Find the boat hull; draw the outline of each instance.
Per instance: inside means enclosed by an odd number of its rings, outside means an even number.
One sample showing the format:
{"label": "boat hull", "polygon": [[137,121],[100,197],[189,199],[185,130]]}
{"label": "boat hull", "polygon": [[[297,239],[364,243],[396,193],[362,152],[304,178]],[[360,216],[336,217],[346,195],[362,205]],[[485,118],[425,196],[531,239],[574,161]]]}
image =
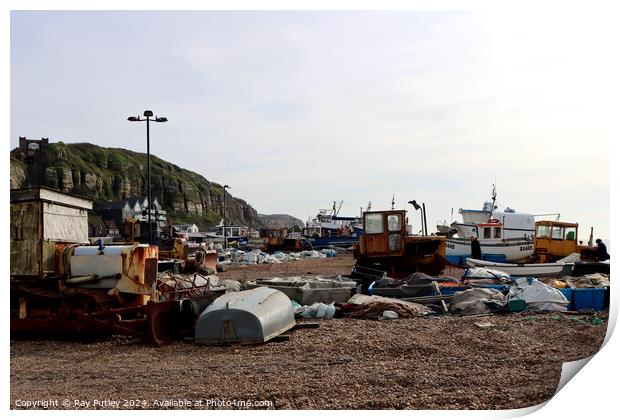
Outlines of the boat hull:
{"label": "boat hull", "polygon": [[551,263],[529,264],[514,264],[491,262],[477,259],[467,258],[466,262],[468,267],[481,267],[498,270],[502,271],[512,276],[537,277],[552,277],[562,275],[571,275],[575,263]]}
{"label": "boat hull", "polygon": [[[533,255],[534,245],[533,240],[503,241],[488,241],[480,240],[482,256],[483,260],[499,262],[511,262],[522,261]],[[450,238],[446,240],[446,259],[453,264],[464,266],[467,258],[471,257],[471,241],[467,239],[454,238]]]}
{"label": "boat hull", "polygon": [[195,331],[195,343],[217,345],[238,343],[241,344],[256,344],[265,342],[290,329],[295,325],[294,312],[289,298],[280,291],[265,287],[259,287],[254,289],[228,293],[219,297],[201,313],[196,322]]}
{"label": "boat hull", "polygon": [[313,249],[318,249],[327,247],[331,246],[348,247],[352,246],[355,243],[359,243],[359,237],[307,237],[308,243],[309,241]]}

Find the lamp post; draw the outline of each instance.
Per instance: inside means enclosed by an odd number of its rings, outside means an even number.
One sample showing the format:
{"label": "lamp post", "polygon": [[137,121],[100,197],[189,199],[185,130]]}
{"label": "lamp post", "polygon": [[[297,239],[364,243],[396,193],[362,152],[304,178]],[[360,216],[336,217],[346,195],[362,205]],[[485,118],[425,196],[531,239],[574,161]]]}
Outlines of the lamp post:
{"label": "lamp post", "polygon": [[153,117],[153,112],[149,110],[145,110],[143,114],[145,118],[129,116],[127,121],[136,122],[146,121],[147,145],[147,184],[148,206],[148,241],[149,245],[152,245],[152,236],[151,213],[152,202],[151,185],[150,158],[150,121],[160,122],[160,123],[169,121],[164,117],[157,117],[157,116],[153,119],[150,118]]}
{"label": "lamp post", "polygon": [[227,247],[227,236],[226,215],[226,190],[232,188],[229,186],[224,184],[223,189],[223,213],[224,227],[223,225],[224,233],[224,249],[228,248]]}
{"label": "lamp post", "polygon": [[421,207],[419,204],[415,201],[417,200],[413,200],[408,202],[410,205],[411,203],[415,210],[419,210],[422,209],[421,214],[421,231],[422,235],[427,235],[426,220],[425,206],[423,202]]}

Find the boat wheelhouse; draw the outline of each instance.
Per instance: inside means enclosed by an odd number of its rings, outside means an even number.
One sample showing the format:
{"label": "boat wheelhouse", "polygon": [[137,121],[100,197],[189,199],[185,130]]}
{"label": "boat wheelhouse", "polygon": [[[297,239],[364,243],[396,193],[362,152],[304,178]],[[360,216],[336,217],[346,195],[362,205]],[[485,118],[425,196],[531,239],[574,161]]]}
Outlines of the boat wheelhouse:
{"label": "boat wheelhouse", "polygon": [[525,260],[531,256],[534,250],[535,216],[528,213],[521,213],[509,207],[502,211],[497,211],[495,186],[493,187],[492,202],[485,202],[481,210],[460,209],[459,213],[462,218],[462,222],[455,222],[450,225],[451,231],[456,234],[446,240],[446,258],[453,264],[465,266],[466,258],[471,257],[471,237],[476,237],[480,243],[483,260],[499,262],[513,262]]}
{"label": "boat wheelhouse", "polygon": [[338,214],[343,202],[337,207],[334,201],[332,210],[326,209],[321,209],[315,218],[306,222],[306,226],[302,230],[302,236],[306,238],[311,244],[313,248],[321,248],[333,246],[349,247],[358,242],[363,231],[360,217],[353,217],[341,216]]}

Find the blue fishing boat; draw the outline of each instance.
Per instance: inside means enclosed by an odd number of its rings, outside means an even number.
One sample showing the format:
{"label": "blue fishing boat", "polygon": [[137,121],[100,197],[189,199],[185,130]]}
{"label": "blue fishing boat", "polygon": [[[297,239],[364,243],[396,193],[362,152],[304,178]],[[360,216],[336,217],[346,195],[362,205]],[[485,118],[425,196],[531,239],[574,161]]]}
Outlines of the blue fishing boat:
{"label": "blue fishing boat", "polygon": [[302,230],[302,236],[306,238],[311,244],[314,249],[318,249],[332,246],[349,247],[355,243],[359,242],[359,238],[363,232],[362,223],[360,217],[355,217],[339,216],[339,212],[342,205],[342,201],[337,208],[335,201],[331,209],[321,209],[315,218],[306,222],[306,226]]}

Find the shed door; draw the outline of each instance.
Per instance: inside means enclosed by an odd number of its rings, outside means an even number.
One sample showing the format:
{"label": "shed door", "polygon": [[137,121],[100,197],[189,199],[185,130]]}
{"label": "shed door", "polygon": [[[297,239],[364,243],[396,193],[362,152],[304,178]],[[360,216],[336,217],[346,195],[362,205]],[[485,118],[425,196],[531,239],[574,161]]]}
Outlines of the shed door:
{"label": "shed door", "polygon": [[40,225],[39,220],[40,213],[38,204],[33,202],[23,202],[21,203],[12,203],[10,207],[11,214],[10,227],[11,240],[10,247],[10,271],[11,275],[24,275],[37,276],[41,275],[41,247],[39,241],[40,236],[39,229]]}

